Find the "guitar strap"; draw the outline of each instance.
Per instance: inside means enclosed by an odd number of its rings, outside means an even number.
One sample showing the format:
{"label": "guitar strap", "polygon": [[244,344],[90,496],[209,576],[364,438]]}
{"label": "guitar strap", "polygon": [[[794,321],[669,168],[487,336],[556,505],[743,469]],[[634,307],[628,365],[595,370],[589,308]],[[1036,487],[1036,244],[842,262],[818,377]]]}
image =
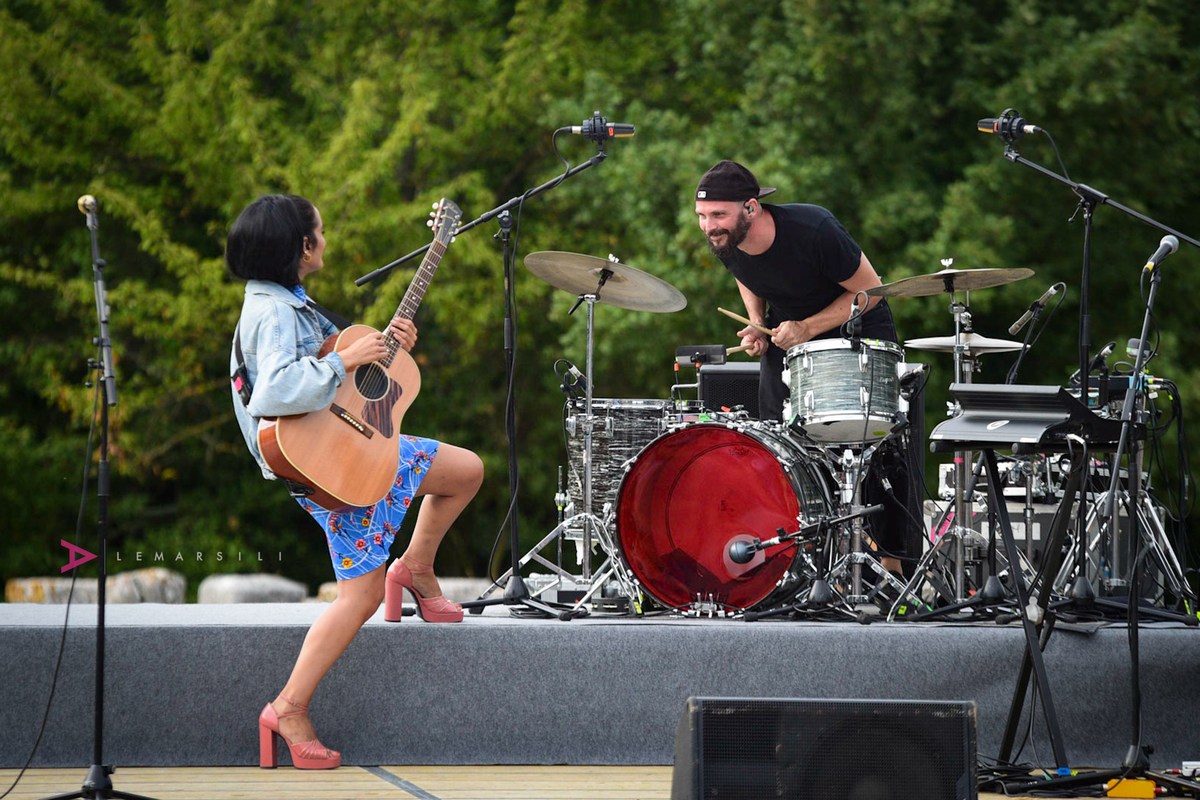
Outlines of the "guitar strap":
{"label": "guitar strap", "polygon": [[349,319],[320,305],[310,298],[306,300],[308,305],[323,316],[333,324],[340,330],[343,330],[354,323]]}
{"label": "guitar strap", "polygon": [[[249,405],[252,393],[252,388],[246,367],[240,339],[240,318],[235,328],[235,339],[234,343],[237,366],[230,378],[235,390],[244,405]],[[322,306],[310,298],[306,300],[308,306],[328,320],[340,330],[344,329],[353,324],[351,320]]]}

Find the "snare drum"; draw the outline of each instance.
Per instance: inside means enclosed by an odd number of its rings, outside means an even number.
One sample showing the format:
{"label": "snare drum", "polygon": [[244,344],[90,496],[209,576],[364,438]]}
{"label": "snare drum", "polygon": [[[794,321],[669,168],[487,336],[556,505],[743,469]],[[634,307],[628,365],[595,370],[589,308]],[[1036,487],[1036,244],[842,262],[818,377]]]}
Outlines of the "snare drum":
{"label": "snare drum", "polygon": [[776,537],[778,528],[794,534],[801,524],[827,514],[831,506],[829,477],[784,427],[777,423],[754,422],[723,425],[700,423],[669,432],[648,445],[627,470],[619,489],[616,524],[618,554],[648,595],[666,608],[742,610],[795,597],[801,580],[793,566],[799,560],[800,548],[790,542],[757,551],[748,563],[736,563],[730,556],[731,543]]}
{"label": "snare drum", "polygon": [[809,437],[818,442],[847,443],[878,440],[887,435],[896,422],[900,404],[899,367],[902,361],[902,350],[897,344],[885,341],[862,339],[858,353],[852,350],[850,342],[843,340],[816,340],[790,348],[786,354],[784,380],[789,386],[790,396],[785,405],[785,419],[796,419]]}
{"label": "snare drum", "polygon": [[[625,463],[666,430],[668,401],[655,399],[592,398],[592,514],[603,518],[604,505],[615,503]],[[573,401],[566,423],[569,469],[568,492],[576,513],[583,513],[583,468],[585,421],[584,400]]]}

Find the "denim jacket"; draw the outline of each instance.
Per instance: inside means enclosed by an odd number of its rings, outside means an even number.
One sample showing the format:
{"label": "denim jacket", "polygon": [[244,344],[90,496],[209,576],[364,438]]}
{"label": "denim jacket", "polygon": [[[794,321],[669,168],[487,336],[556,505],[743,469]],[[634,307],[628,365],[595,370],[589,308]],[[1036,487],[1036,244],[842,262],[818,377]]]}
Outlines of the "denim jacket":
{"label": "denim jacket", "polygon": [[[276,477],[265,464],[257,444],[257,430],[261,418],[305,413],[326,407],[333,401],[336,390],[346,378],[346,371],[340,355],[331,353],[322,358],[316,357],[324,339],[337,331],[336,327],[280,284],[250,279],[245,286],[245,296],[238,329],[246,368],[253,391],[248,405],[243,403],[237,392],[233,390],[235,413],[247,446],[268,480]],[[237,367],[236,349],[231,352],[230,375]]]}

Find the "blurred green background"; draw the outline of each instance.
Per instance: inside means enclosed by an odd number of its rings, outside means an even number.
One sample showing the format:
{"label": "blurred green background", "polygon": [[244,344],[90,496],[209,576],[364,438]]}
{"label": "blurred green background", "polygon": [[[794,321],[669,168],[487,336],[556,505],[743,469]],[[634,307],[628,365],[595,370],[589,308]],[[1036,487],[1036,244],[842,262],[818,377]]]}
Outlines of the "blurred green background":
{"label": "blurred green background", "polygon": [[[243,289],[221,263],[225,233],[239,210],[262,192],[294,192],[314,199],[326,222],[326,267],[308,286],[322,303],[379,327],[395,309],[417,262],[362,290],[354,279],[428,242],[425,214],[442,195],[456,200],[469,220],[561,172],[550,133],[601,110],[609,120],[635,123],[638,136],[608,144],[608,160],[525,205],[516,255],[559,249],[621,260],[670,282],[689,298],[685,311],[663,315],[597,307],[596,395],[666,399],[677,345],[733,342],[736,328],[715,307],[741,308],[733,281],[708,252],[695,220],[691,193],[700,174],[719,158],[738,159],[779,192],[770,200],[824,204],[845,223],[887,282],[943,268],[1031,267],[1036,278],[972,294],[975,329],[995,338],[1053,281],[1067,283],[1066,298],[1021,370],[1022,383],[1062,384],[1076,366],[1083,224],[1070,189],[1004,157],[1002,141],[975,132],[975,121],[1011,107],[1053,134],[1071,177],[1186,234],[1199,235],[1200,21],[1190,4],[1141,0],[967,2],[963,0],[858,0],[610,2],[343,0],[178,0],[167,2],[0,2],[0,324],[4,326],[0,472],[0,577],[57,573],[66,559],[60,538],[95,549],[95,489],[81,484],[95,394],[87,385],[96,327],[88,231],[74,204],[84,192],[98,197],[120,397],[112,419],[112,491],[109,570],[131,567],[131,553],[160,553],[194,585],[212,572],[265,569],[315,585],[331,576],[321,533],[277,486],[263,482],[240,438],[231,409],[226,362]],[[488,465],[486,486],[449,536],[438,561],[441,574],[493,575],[508,564],[507,549],[492,550],[509,501],[504,428],[503,271],[494,223],[466,233],[450,248],[418,316],[423,389],[404,428],[475,449]],[[566,315],[574,299],[517,267],[520,514],[523,549],[554,527],[557,467],[565,462],[556,359],[584,363],[585,315]],[[1139,270],[1162,233],[1103,205],[1096,211],[1090,304],[1094,348],[1137,335],[1143,312]],[[1194,346],[1198,252],[1187,244],[1165,267],[1154,327],[1159,352],[1150,370],[1177,383],[1186,412],[1200,377]],[[1175,515],[1188,503],[1179,468],[1193,452],[1171,426],[1154,452],[1156,491]],[[892,301],[903,339],[953,333],[946,296]],[[928,426],[944,418],[950,355],[909,351],[908,360],[931,364]],[[1030,135],[1016,144],[1025,159],[1058,170],[1049,138]],[[583,137],[560,137],[561,153],[574,165],[596,152]],[[1012,356],[986,358],[976,381],[1002,382]],[[81,537],[75,535],[79,498],[90,495]]]}

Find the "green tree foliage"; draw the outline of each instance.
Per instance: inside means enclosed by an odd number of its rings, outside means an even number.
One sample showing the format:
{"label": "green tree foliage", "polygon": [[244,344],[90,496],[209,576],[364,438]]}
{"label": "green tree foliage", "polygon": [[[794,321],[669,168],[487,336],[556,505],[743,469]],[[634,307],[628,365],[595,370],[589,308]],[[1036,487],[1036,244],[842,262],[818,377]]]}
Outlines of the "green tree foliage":
{"label": "green tree foliage", "polygon": [[[1065,281],[1068,295],[1021,371],[1022,382],[1060,384],[1076,366],[1083,224],[1072,191],[1005,155],[1002,142],[973,133],[974,121],[1011,105],[1053,134],[1070,176],[1188,234],[1200,207],[1193,166],[1200,161],[1198,21],[1185,4],[1107,0],[1082,6],[1035,0],[982,4],[951,0],[801,0],[789,3],[473,0],[450,3],[246,0],[101,3],[10,0],[1,5],[0,314],[4,320],[1,428],[9,444],[0,460],[4,559],[0,577],[57,570],[60,538],[91,542],[95,498],[74,534],[94,404],[89,365],[96,328],[88,233],[71,206],[83,192],[98,196],[120,396],[112,421],[111,548],[127,553],[163,551],[195,581],[216,570],[266,567],[315,584],[329,576],[320,533],[276,486],[261,481],[233,423],[226,370],[242,289],[221,264],[225,231],[242,206],[261,193],[286,190],[314,198],[328,226],[327,268],[310,282],[314,297],[368,324],[383,325],[400,300],[417,261],[362,289],[354,279],[426,243],[425,212],[441,195],[456,199],[469,220],[562,172],[548,133],[602,109],[609,118],[637,122],[638,138],[610,143],[606,161],[522,205],[517,240],[519,514],[525,547],[553,527],[556,468],[565,461],[555,360],[584,361],[585,315],[567,315],[575,298],[542,283],[519,266],[523,255],[543,249],[615,256],[679,287],[690,303],[670,316],[596,307],[596,389],[599,396],[664,398],[669,391],[676,345],[733,341],[734,327],[714,309],[740,304],[732,281],[709,254],[695,225],[691,192],[700,173],[720,157],[739,159],[780,192],[772,199],[825,204],[844,221],[887,281],[938,270],[944,257],[959,267],[1032,266],[1036,279],[972,295],[976,330],[995,337],[1049,282]],[[418,316],[424,387],[405,428],[476,449],[488,465],[486,487],[447,541],[441,571],[482,574],[508,562],[504,549],[487,559],[508,507],[504,429],[503,268],[494,222],[463,234],[452,246]],[[1092,345],[1136,336],[1142,314],[1138,269],[1160,234],[1105,204],[1096,208],[1090,295]],[[1166,269],[1155,325],[1160,350],[1151,370],[1178,383],[1185,409],[1200,382],[1186,321],[1198,293],[1184,269],[1196,252],[1187,246]],[[952,324],[945,296],[892,302],[904,338],[948,334]],[[929,423],[938,422],[950,379],[949,356],[909,352],[908,359],[931,364]],[[1048,136],[1017,142],[1022,159],[1059,170]],[[574,165],[596,153],[590,142],[563,135],[557,149]],[[992,355],[976,380],[1001,381],[1012,359]],[[1178,477],[1173,440],[1162,455],[1162,483]],[[216,553],[264,553],[264,561],[215,560]]]}

